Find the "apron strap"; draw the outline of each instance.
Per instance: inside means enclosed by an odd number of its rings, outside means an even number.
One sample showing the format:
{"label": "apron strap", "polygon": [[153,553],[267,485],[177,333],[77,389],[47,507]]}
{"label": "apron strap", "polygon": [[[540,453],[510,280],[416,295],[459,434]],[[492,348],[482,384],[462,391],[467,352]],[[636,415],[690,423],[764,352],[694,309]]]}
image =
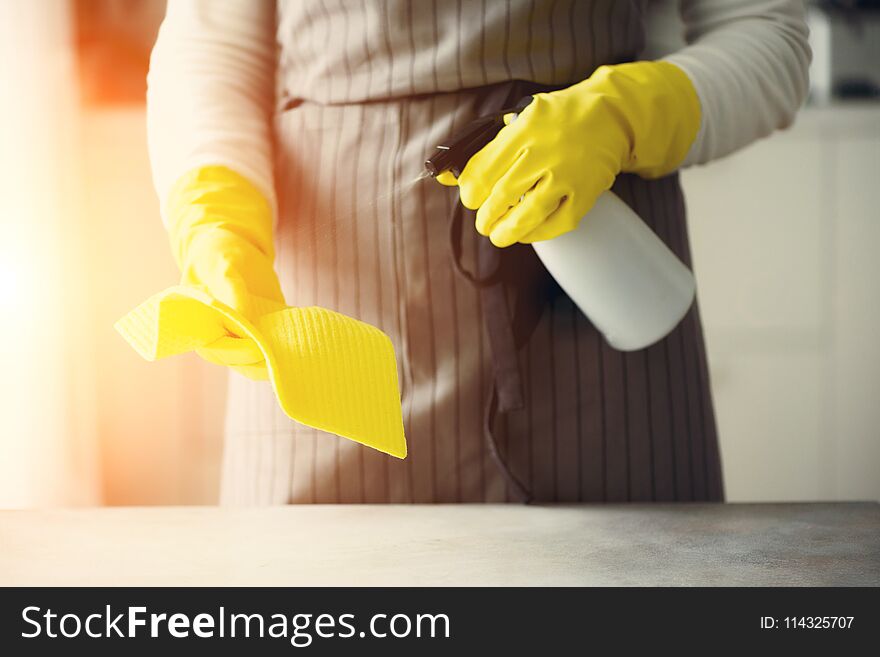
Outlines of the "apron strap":
{"label": "apron strap", "polygon": [[484,409],[484,418],[483,429],[487,448],[491,457],[510,487],[523,504],[529,504],[533,497],[530,490],[512,471],[499,451],[494,431],[498,410],[498,394],[496,385],[493,385],[486,405]]}
{"label": "apron strap", "polygon": [[[489,343],[493,366],[493,384],[484,411],[484,435],[489,453],[510,487],[524,504],[532,499],[531,491],[513,474],[500,452],[494,434],[496,415],[524,408],[523,385],[518,362],[518,351],[530,338],[553,291],[548,283],[558,288],[530,246],[518,244],[501,250],[473,230],[475,213],[462,205],[460,199],[454,204],[450,224],[450,245],[454,269],[467,281],[478,288],[481,297],[484,323]],[[514,79],[489,87],[479,106],[479,114],[487,114],[497,112],[526,96],[557,88]],[[476,240],[476,272],[469,271],[462,262],[463,250],[462,243],[466,235]],[[515,300],[512,315],[508,299],[508,289],[512,289]]]}

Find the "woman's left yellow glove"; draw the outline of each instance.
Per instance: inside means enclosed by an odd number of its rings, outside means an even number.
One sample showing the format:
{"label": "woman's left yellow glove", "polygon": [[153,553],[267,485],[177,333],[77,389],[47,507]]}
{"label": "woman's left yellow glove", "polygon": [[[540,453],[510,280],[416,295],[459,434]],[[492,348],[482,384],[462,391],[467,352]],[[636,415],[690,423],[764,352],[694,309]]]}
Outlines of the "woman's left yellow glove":
{"label": "woman's left yellow glove", "polygon": [[660,60],[599,67],[589,79],[560,91],[538,94],[514,121],[502,129],[494,139],[470,159],[457,181],[449,175],[437,177],[442,184],[458,184],[463,205],[476,211],[476,230],[500,247],[550,239],[574,229],[602,192],[609,189],[620,172],[631,172],[650,178],[663,176],[675,170],[684,159],[699,130],[701,117],[698,97],[687,75],[673,64]]}
{"label": "woman's left yellow glove", "polygon": [[251,378],[268,379],[285,414],[303,424],[348,438],[400,458],[407,456],[395,354],[390,338],[377,328],[328,309],[316,307],[286,307],[273,265],[271,208],[259,191],[244,178],[224,167],[206,167],[187,174],[175,186],[166,209],[170,239],[182,276],[181,284],[152,296],[117,322],[116,328],[139,354],[150,361],[196,350],[205,360],[230,367]]}
{"label": "woman's left yellow glove", "polygon": [[[209,166],[193,170],[180,178],[169,195],[166,208],[168,231],[173,253],[182,273],[181,284],[201,289],[253,322],[268,301],[284,305],[284,298],[273,265],[274,257],[272,211],[263,194],[249,181],[234,171],[222,166]],[[263,355],[252,341],[236,334],[234,326],[227,326],[227,336],[198,351],[203,358],[217,364],[229,366],[250,378],[265,379],[267,374]]]}

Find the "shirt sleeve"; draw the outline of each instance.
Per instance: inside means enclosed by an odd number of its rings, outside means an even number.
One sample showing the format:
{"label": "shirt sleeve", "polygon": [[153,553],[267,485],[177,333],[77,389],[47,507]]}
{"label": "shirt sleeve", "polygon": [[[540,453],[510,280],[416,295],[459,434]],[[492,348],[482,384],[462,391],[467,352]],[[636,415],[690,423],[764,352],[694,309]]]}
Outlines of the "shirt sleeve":
{"label": "shirt sleeve", "polygon": [[275,216],[276,205],[272,171],[271,118],[274,101],[275,5],[274,0],[169,0],[165,17],[152,52],[147,82],[147,122],[148,144],[153,177],[164,219],[168,194],[176,181],[191,170],[211,165],[226,166],[250,180],[265,196]]}
{"label": "shirt sleeve", "polygon": [[701,127],[683,165],[702,164],[726,155],[791,124],[808,91],[808,71],[811,56],[802,0],[681,0],[679,9],[684,26],[684,35],[687,46],[664,58],[683,69],[693,83],[701,104]]}

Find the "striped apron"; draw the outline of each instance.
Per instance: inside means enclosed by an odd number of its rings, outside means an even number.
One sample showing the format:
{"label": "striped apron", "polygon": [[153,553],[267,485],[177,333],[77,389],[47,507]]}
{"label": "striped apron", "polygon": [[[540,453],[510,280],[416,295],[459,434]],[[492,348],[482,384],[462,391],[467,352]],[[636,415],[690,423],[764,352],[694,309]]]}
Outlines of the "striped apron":
{"label": "striped apron", "polygon": [[[672,334],[649,349],[625,354],[611,348],[532,257],[528,285],[542,297],[541,311],[513,358],[522,387],[523,407],[496,414],[487,442],[486,410],[497,388],[485,295],[452,267],[449,224],[458,194],[430,180],[416,180],[426,156],[440,140],[480,113],[486,90],[515,79],[564,86],[588,77],[598,65],[634,60],[644,46],[643,0],[429,0],[294,0],[278,4],[278,110],[275,115],[276,183],[279,199],[276,264],[288,304],[325,306],[378,326],[389,335],[397,351],[409,457],[402,462],[352,442],[293,423],[280,410],[267,383],[230,376],[221,500],[225,504],[495,502],[519,500],[514,480],[537,502],[719,500],[723,498],[720,461],[702,331],[696,304]],[[622,174],[613,187],[685,263],[690,263],[684,204],[677,174],[653,182]],[[476,268],[481,238],[467,225],[460,259]]]}

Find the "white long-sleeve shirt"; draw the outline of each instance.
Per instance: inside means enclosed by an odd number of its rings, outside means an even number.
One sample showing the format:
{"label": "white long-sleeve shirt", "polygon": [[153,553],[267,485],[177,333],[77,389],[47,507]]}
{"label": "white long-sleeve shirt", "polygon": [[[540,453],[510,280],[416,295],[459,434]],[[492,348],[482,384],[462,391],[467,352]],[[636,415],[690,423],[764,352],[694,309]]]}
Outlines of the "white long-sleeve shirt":
{"label": "white long-sleeve shirt", "polygon": [[[179,177],[191,169],[212,164],[227,166],[252,180],[275,207],[270,131],[274,100],[275,51],[275,0],[171,0],[153,52],[148,80],[148,137],[154,180],[163,210],[168,192]],[[664,57],[682,68],[693,82],[701,104],[701,127],[683,165],[703,164],[728,154],[791,123],[806,94],[810,54],[801,0],[681,0],[678,9],[684,28],[685,47]]]}

